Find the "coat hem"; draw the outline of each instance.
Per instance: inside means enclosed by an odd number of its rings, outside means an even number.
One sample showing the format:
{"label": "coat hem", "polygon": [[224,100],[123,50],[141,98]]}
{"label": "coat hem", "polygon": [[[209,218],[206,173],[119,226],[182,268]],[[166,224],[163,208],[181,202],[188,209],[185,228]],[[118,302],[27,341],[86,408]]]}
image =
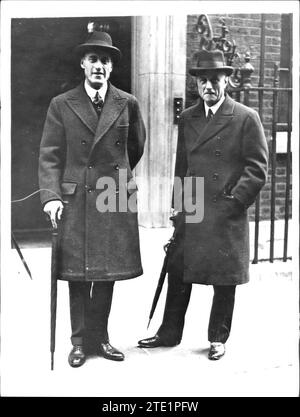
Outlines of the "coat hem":
{"label": "coat hem", "polygon": [[[143,269],[139,269],[139,270],[129,273],[120,273],[116,274],[112,273],[106,273],[96,272],[92,273],[90,272],[88,277],[84,274],[71,274],[64,273],[59,275],[58,280],[68,281],[95,282],[99,282],[116,281],[132,279],[137,277],[143,275]],[[101,275],[100,279],[99,275]]]}
{"label": "coat hem", "polygon": [[248,277],[242,280],[240,278],[235,281],[236,280],[232,280],[232,276],[231,279],[227,281],[226,281],[223,277],[221,282],[217,280],[206,280],[208,279],[202,281],[198,279],[199,280],[193,279],[187,279],[183,278],[183,282],[189,284],[211,285],[223,286],[236,285],[240,285],[248,283],[250,280],[250,278]]}

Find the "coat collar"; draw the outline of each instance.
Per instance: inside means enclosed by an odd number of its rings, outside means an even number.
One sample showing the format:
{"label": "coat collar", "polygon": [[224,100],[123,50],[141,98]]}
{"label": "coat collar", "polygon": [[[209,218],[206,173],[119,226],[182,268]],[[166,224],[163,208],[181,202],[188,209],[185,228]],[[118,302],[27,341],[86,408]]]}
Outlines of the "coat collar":
{"label": "coat collar", "polygon": [[224,101],[220,107],[211,121],[207,123],[205,118],[205,114],[204,105],[202,100],[194,107],[190,115],[189,123],[197,135],[197,137],[191,149],[192,150],[203,144],[210,139],[226,126],[233,118],[233,111],[235,104],[234,100],[227,95]]}
{"label": "coat collar", "polygon": [[98,122],[98,118],[93,108],[91,101],[86,92],[84,88],[84,84],[82,83],[74,89],[69,92],[66,99],[68,104],[73,111],[90,130],[95,134]]}
{"label": "coat collar", "polygon": [[83,82],[77,87],[71,91],[67,98],[68,104],[86,126],[94,133],[95,137],[94,145],[100,140],[121,113],[127,101],[127,98],[121,95],[118,89],[109,83],[104,105],[99,119],[88,96],[85,92]]}

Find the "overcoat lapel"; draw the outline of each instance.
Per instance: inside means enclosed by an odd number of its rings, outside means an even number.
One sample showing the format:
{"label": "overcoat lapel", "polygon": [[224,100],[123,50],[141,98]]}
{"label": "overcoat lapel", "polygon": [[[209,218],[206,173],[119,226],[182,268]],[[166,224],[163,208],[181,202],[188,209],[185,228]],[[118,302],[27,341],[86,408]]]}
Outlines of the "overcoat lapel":
{"label": "overcoat lapel", "polygon": [[102,138],[122,112],[127,102],[127,98],[120,95],[117,89],[113,85],[109,84],[103,108],[100,116],[98,125],[96,130],[94,143],[93,144],[93,148],[97,143]]}
{"label": "overcoat lapel", "polygon": [[86,93],[84,89],[83,82],[78,87],[74,89],[67,99],[68,104],[86,126],[95,134],[97,129],[98,121],[98,117],[94,109],[90,99]]}
{"label": "overcoat lapel", "polygon": [[199,146],[203,145],[206,142],[213,137],[220,131],[232,120],[233,116],[234,101],[229,97],[227,95],[223,103],[216,113],[212,120],[207,123],[203,123],[204,117],[204,106],[202,106],[202,110],[201,115],[193,120],[192,125],[194,129],[199,129],[198,132],[197,138],[190,151],[192,151]]}
{"label": "overcoat lapel", "polygon": [[189,117],[189,124],[194,130],[198,137],[200,130],[201,132],[200,128],[201,126],[202,130],[206,123],[205,113],[204,106],[203,102],[200,100],[198,104],[194,107],[192,114]]}
{"label": "overcoat lapel", "polygon": [[109,84],[103,108],[99,119],[91,103],[91,101],[84,89],[83,82],[78,87],[74,89],[67,98],[67,103],[81,120],[92,132],[95,136],[92,150],[96,144],[108,130],[123,110],[127,102],[127,98],[120,95],[117,89],[113,85]]}

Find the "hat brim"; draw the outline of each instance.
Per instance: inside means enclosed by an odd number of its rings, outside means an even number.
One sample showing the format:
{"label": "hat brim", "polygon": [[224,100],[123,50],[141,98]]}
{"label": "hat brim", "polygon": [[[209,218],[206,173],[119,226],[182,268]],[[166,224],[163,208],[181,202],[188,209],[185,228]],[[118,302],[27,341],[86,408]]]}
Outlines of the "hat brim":
{"label": "hat brim", "polygon": [[197,67],[189,69],[189,74],[195,76],[199,75],[203,73],[207,73],[209,71],[216,71],[223,72],[228,76],[232,74],[234,69],[230,66],[225,66],[223,67],[215,67],[205,68]]}
{"label": "hat brim", "polygon": [[111,55],[113,62],[115,63],[120,61],[122,57],[121,51],[117,48],[113,46],[98,45],[94,43],[85,43],[75,47],[74,52],[75,50],[75,54],[82,57],[83,55],[89,51],[94,50],[99,50],[107,52]]}

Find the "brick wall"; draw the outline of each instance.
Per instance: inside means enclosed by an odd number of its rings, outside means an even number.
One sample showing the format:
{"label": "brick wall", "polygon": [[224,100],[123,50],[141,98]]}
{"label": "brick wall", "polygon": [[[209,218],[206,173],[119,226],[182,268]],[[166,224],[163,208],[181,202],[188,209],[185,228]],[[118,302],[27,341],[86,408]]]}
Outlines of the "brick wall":
{"label": "brick wall", "polygon": [[[285,217],[285,208],[286,180],[286,156],[283,154],[279,154],[277,157],[275,173],[275,220],[282,219]],[[261,192],[260,197],[260,218],[265,220],[270,219],[271,207],[271,168],[269,168],[268,177],[267,182]],[[289,188],[289,203],[287,208],[289,213],[289,217],[291,217],[292,209],[292,175],[290,175]],[[255,217],[255,204],[249,208],[249,219],[254,221]]]}
{"label": "brick wall", "polygon": [[[253,87],[259,85],[261,47],[261,34],[262,16],[259,14],[229,14],[225,15],[208,15],[213,31],[214,36],[221,35],[221,26],[219,19],[223,17],[229,31],[226,39],[235,41],[237,46],[237,53],[244,54],[249,51],[251,57],[250,61],[254,68],[251,79]],[[274,80],[274,64],[280,65],[281,31],[281,14],[265,14],[265,52],[264,75],[263,86],[272,88]],[[186,108],[195,103],[198,94],[194,77],[188,75],[188,69],[193,65],[193,55],[199,48],[199,43],[200,37],[196,30],[196,26],[199,15],[189,15],[187,22],[187,74],[186,97]],[[286,154],[277,154],[276,182],[276,208],[275,215],[276,219],[284,218],[285,208]],[[271,141],[273,101],[272,92],[264,92],[262,121],[269,146]],[[271,169],[269,169],[268,181],[261,193],[261,200],[260,215],[262,219],[270,219],[270,210],[271,186],[270,182],[271,174]],[[258,93],[254,91],[250,93],[250,106],[258,111]],[[254,218],[254,207],[251,207],[249,211],[251,220]],[[289,204],[291,205],[291,191]]]}

